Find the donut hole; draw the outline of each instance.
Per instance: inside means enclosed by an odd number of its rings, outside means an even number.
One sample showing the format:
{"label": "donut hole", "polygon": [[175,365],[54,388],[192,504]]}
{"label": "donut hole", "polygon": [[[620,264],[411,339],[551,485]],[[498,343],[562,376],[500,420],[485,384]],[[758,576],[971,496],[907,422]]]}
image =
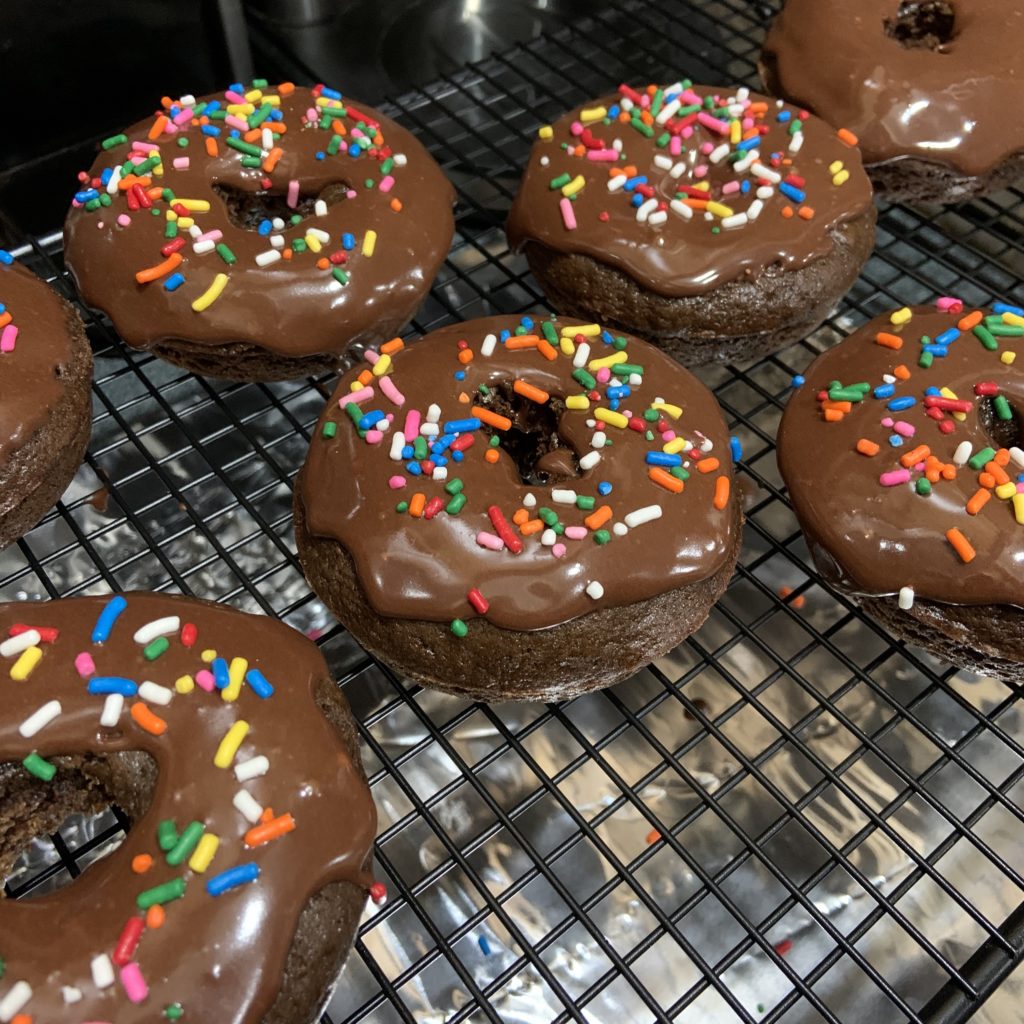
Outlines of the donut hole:
{"label": "donut hole", "polygon": [[995,401],[990,398],[980,398],[977,405],[979,423],[994,449],[1020,447],[1024,439],[1021,414],[1013,402],[1009,402],[1011,417],[1005,420],[998,415]]}
{"label": "donut hole", "polygon": [[956,36],[956,22],[954,6],[949,0],[901,0],[895,17],[883,19],[886,34],[906,49],[925,48],[938,52]]}
{"label": "donut hole", "polygon": [[[345,198],[350,187],[343,183],[332,183],[316,193],[300,193],[294,206],[289,204],[286,190],[263,190],[252,192],[224,184],[215,184],[212,188],[224,204],[229,219],[234,226],[242,230],[257,231],[263,222],[279,218],[284,221],[286,226],[292,226],[313,215],[316,202],[321,199],[329,206]],[[293,222],[294,217],[300,218]]]}
{"label": "donut hole", "polygon": [[497,438],[498,445],[515,463],[524,485],[540,486],[577,477],[580,473],[576,453],[563,442],[558,433],[558,424],[565,410],[564,401],[554,396],[544,403],[538,403],[514,391],[512,383],[506,381],[490,385],[489,393],[477,400],[487,409],[512,421],[509,430],[499,430],[485,423],[482,428],[489,436]]}

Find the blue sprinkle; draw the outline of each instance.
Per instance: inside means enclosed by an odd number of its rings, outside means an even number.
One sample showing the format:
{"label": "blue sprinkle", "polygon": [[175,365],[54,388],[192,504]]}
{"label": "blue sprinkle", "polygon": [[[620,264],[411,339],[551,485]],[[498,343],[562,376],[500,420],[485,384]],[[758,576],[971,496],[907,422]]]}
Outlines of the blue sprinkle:
{"label": "blue sprinkle", "polygon": [[215,687],[220,690],[226,689],[230,682],[229,668],[225,658],[218,657],[213,660],[212,665]]}
{"label": "blue sprinkle", "polygon": [[347,232],[342,235],[342,247],[346,250],[351,250],[355,247],[356,241],[353,234]]}
{"label": "blue sprinkle", "polygon": [[511,335],[511,331],[505,329],[500,332],[499,341],[501,344],[505,344]]}
{"label": "blue sprinkle", "polygon": [[939,346],[946,346],[955,341],[961,336],[961,332],[956,328],[949,328],[934,338],[934,343]]}
{"label": "blue sprinkle", "polygon": [[172,292],[176,290],[186,281],[184,275],[179,272],[174,272],[165,280],[164,285],[165,290]]}
{"label": "blue sprinkle", "polygon": [[275,108],[271,112],[268,119],[275,121],[275,122],[282,121],[284,116],[280,109]]}
{"label": "blue sprinkle", "polygon": [[601,335],[602,340],[606,345],[610,345],[614,343],[614,337],[610,332],[606,330],[602,330]]}
{"label": "blue sprinkle", "polygon": [[108,185],[113,175],[113,168],[105,168],[100,176],[100,180],[104,186]]}
{"label": "blue sprinkle", "polygon": [[491,953],[491,948],[486,936],[482,935],[478,938],[478,944],[481,951],[485,956],[489,956]]}
{"label": "blue sprinkle", "polygon": [[259,235],[266,236],[270,234],[273,228],[273,224],[271,219],[264,219],[259,223],[257,230]]}
{"label": "blue sprinkle", "polygon": [[267,699],[274,694],[274,687],[259,670],[255,668],[250,668],[244,677],[259,699]]}
{"label": "blue sprinkle", "polygon": [[890,411],[903,411],[916,405],[916,398],[908,395],[895,398],[888,402],[887,407]]}
{"label": "blue sprinkle", "polygon": [[235,867],[221,873],[209,879],[206,884],[206,889],[209,895],[216,897],[221,895],[230,890],[255,881],[260,877],[260,867],[255,863],[247,863]]}
{"label": "blue sprinkle", "polygon": [[938,387],[934,386],[930,386],[925,389],[924,394],[927,396],[941,396],[941,391]]}
{"label": "blue sprinkle", "polygon": [[750,192],[751,186],[749,180],[744,179],[741,184],[740,190],[742,194],[746,194]]}
{"label": "blue sprinkle", "polygon": [[412,445],[405,445],[402,450],[401,454],[402,458],[407,460],[413,458],[414,454],[414,449]]}
{"label": "blue sprinkle", "polygon": [[733,461],[738,463],[742,458],[742,446],[739,438],[735,436],[730,436],[730,449]]}
{"label": "blue sprinkle", "polygon": [[363,415],[358,424],[359,430],[368,430],[372,428],[378,423],[386,418],[385,412],[378,410],[373,410]]}
{"label": "blue sprinkle", "polygon": [[455,439],[455,435],[450,433],[445,433],[440,435],[434,444],[433,447],[436,451],[441,452],[445,451]]}
{"label": "blue sprinkle", "polygon": [[529,330],[533,328],[534,323],[531,317],[524,315],[521,319],[521,325]]}
{"label": "blue sprinkle", "polygon": [[737,143],[733,148],[740,151],[748,151],[758,146],[761,141],[761,137],[757,135]]}
{"label": "blue sprinkle", "polygon": [[629,191],[633,191],[639,184],[646,184],[648,180],[646,176],[638,175],[627,179],[624,185],[624,188]]}
{"label": "blue sprinkle", "polygon": [[778,190],[794,202],[800,203],[804,202],[806,196],[804,192],[792,185],[782,181],[778,186]]}
{"label": "blue sprinkle", "polygon": [[1017,306],[997,302],[993,306],[994,312],[999,314],[1010,313],[1019,316],[1024,316],[1024,309]]}
{"label": "blue sprinkle", "polygon": [[435,466],[440,467],[446,466],[448,463],[448,458],[443,456],[438,455],[434,460]]}
{"label": "blue sprinkle", "polygon": [[462,451],[457,450],[452,452],[452,458],[454,462],[458,463],[464,460],[464,455]]}
{"label": "blue sprinkle", "polygon": [[604,481],[598,483],[597,490],[603,496],[605,496],[611,492],[613,488],[611,483]]}
{"label": "blue sprinkle", "polygon": [[92,632],[91,637],[93,643],[102,643],[107,640],[117,619],[127,606],[126,600],[118,594],[110,600],[102,611]]}
{"label": "blue sprinkle", "polygon": [[445,434],[466,432],[480,429],[481,425],[481,419],[474,417],[470,417],[464,419],[448,421],[443,424],[443,430]]}
{"label": "blue sprinkle", "polygon": [[204,113],[211,114],[221,108],[221,102],[218,100],[213,100],[208,103],[205,108]]}
{"label": "blue sprinkle", "polygon": [[922,351],[930,353],[936,357],[946,357],[948,354],[948,347],[939,345],[930,344],[922,346]]}
{"label": "blue sprinkle", "polygon": [[606,391],[607,398],[611,399],[619,399],[629,397],[631,394],[631,388],[627,385],[610,387]]}
{"label": "blue sprinkle", "polygon": [[0,315],[2,315],[5,311],[6,313],[6,305],[2,303],[0,303]]}
{"label": "blue sprinkle", "polygon": [[613,104],[608,110],[607,116],[610,120],[614,120],[618,115],[621,109],[618,104]]}
{"label": "blue sprinkle", "polygon": [[89,694],[98,695],[119,694],[125,696],[135,696],[139,690],[136,683],[126,678],[120,677],[95,677],[89,681],[87,690]]}
{"label": "blue sprinkle", "polygon": [[897,448],[903,446],[904,440],[900,435],[894,434],[889,437],[889,443],[892,447]]}
{"label": "blue sprinkle", "polygon": [[631,201],[631,205],[638,208],[642,205],[645,200],[641,194],[637,193],[632,197]]}
{"label": "blue sprinkle", "polygon": [[617,411],[619,408],[621,403],[619,399],[611,399],[608,403],[612,411]]}
{"label": "blue sprinkle", "polygon": [[327,98],[332,99],[337,101],[341,101],[342,95],[339,91],[325,87],[321,88],[321,94]]}
{"label": "blue sprinkle", "polygon": [[233,138],[240,138],[241,132],[237,129],[232,129],[229,135]]}
{"label": "blue sprinkle", "polygon": [[647,452],[645,461],[648,465],[668,467],[676,467],[682,465],[682,459],[680,455],[661,452]]}
{"label": "blue sprinkle", "polygon": [[792,377],[791,382],[791,386],[795,388],[802,386],[805,382],[805,376],[798,374]]}
{"label": "blue sprinkle", "polygon": [[776,120],[781,123],[785,123],[791,120],[791,112],[786,110],[782,110],[776,115]]}
{"label": "blue sprinkle", "polygon": [[405,469],[412,475],[417,476],[422,475],[422,470],[418,462],[410,461],[412,462],[407,463]]}
{"label": "blue sprinkle", "polygon": [[93,199],[97,199],[99,195],[98,191],[94,188],[90,188],[75,193],[75,200],[80,203],[84,204]]}
{"label": "blue sprinkle", "polygon": [[244,95],[246,88],[242,83],[238,82],[230,84],[228,92],[229,91],[235,92]]}
{"label": "blue sprinkle", "polygon": [[876,399],[884,399],[892,397],[895,392],[895,384],[883,384],[875,388],[873,394]]}
{"label": "blue sprinkle", "polygon": [[205,136],[218,137],[222,134],[220,127],[210,124],[202,126],[201,131]]}
{"label": "blue sprinkle", "polygon": [[466,376],[466,371],[460,370],[455,372],[454,377],[456,380],[461,381],[465,380]]}

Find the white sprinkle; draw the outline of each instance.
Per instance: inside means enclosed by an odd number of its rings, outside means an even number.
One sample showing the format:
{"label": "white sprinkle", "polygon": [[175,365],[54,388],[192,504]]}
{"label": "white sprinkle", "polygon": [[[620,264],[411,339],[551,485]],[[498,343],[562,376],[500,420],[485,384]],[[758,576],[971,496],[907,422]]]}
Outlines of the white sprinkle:
{"label": "white sprinkle", "polygon": [[189,235],[193,238],[198,238],[203,234],[203,230],[198,225],[194,224],[188,228]]}
{"label": "white sprinkle", "polygon": [[524,507],[531,508],[535,507],[537,504],[537,499],[535,495],[531,493],[527,493],[523,499],[523,503]]}
{"label": "white sprinkle", "polygon": [[587,595],[593,599],[598,600],[603,597],[604,593],[603,585],[597,581],[592,581],[587,584],[586,591]]}
{"label": "white sprinkle", "polygon": [[627,112],[631,111],[634,107],[634,102],[630,99],[628,97],[624,97],[620,103],[621,108]]}
{"label": "white sprinkle", "polygon": [[286,225],[284,219],[279,217],[272,218],[272,228],[276,231],[280,231],[284,229]]}
{"label": "white sprinkle", "polygon": [[612,148],[621,153],[623,147],[623,143],[621,138],[615,138],[612,143]]}
{"label": "white sprinkle", "polygon": [[104,953],[93,958],[90,965],[94,984],[100,989],[104,989],[111,986],[114,983],[115,977],[112,963],[108,955]]}
{"label": "white sprinkle", "polygon": [[723,218],[721,222],[721,227],[727,230],[739,228],[745,226],[748,221],[748,215],[745,213],[739,213]]}
{"label": "white sprinkle", "polygon": [[119,164],[114,170],[108,183],[106,189],[107,193],[112,195],[118,193],[118,183],[121,177],[121,168]]}
{"label": "white sprinkle", "polygon": [[888,374],[883,374],[883,380],[885,383],[894,384],[897,378],[894,375],[886,373]]}
{"label": "white sprinkle", "polygon": [[234,772],[238,781],[243,782],[265,775],[269,769],[270,763],[267,756],[259,755],[255,757],[237,764],[234,767]]}
{"label": "white sprinkle", "polygon": [[441,466],[439,467],[435,467],[432,474],[432,479],[436,481],[446,481],[448,471],[446,466]]}
{"label": "white sprinkle", "polygon": [[106,698],[100,718],[100,725],[106,728],[113,728],[118,725],[123,709],[125,700],[123,696],[119,694],[110,694]]}
{"label": "white sprinkle", "polygon": [[577,494],[575,490],[564,488],[554,488],[551,493],[551,497],[553,502],[564,504],[575,504],[577,498]]}
{"label": "white sprinkle", "polygon": [[211,252],[215,249],[215,242],[212,240],[206,240],[192,244],[193,252],[198,255],[202,255]]}
{"label": "white sprinkle", "polygon": [[627,514],[624,518],[625,524],[631,529],[636,527],[658,519],[662,516],[662,509],[660,505],[655,504],[637,509]]}
{"label": "white sprinkle", "polygon": [[403,461],[402,450],[407,442],[403,432],[398,431],[392,436],[392,440],[389,455],[390,459],[394,461]]}
{"label": "white sprinkle", "polygon": [[151,681],[144,681],[139,685],[138,692],[139,698],[147,702],[165,706],[170,703],[175,691]]}
{"label": "white sprinkle", "polygon": [[747,217],[749,221],[753,221],[758,218],[763,209],[763,201],[759,199],[754,199],[748,208],[747,213]]}
{"label": "white sprinkle", "polygon": [[10,657],[21,653],[29,647],[41,643],[41,636],[37,630],[27,630],[0,643],[0,656]]}
{"label": "white sprinkle", "polygon": [[1012,461],[1020,467],[1024,468],[1024,450],[1015,446],[1009,449],[1009,453]]}
{"label": "white sprinkle", "polygon": [[958,466],[962,466],[966,464],[971,456],[972,452],[972,446],[970,442],[966,440],[960,443],[954,451],[953,460],[954,464]]}
{"label": "white sprinkle", "polygon": [[622,522],[615,522],[612,527],[613,533],[617,536],[624,536],[629,532],[629,528]]}
{"label": "white sprinkle", "polygon": [[82,993],[80,989],[72,986],[62,986],[62,996],[66,1004],[73,1004],[82,1000]]}
{"label": "white sprinkle", "polygon": [[552,546],[557,542],[558,536],[552,528],[546,528],[541,535],[541,544],[547,546]]}
{"label": "white sprinkle", "polygon": [[186,108],[195,106],[196,102],[195,96],[191,94],[187,94],[180,97],[180,105],[183,109]]}
{"label": "white sprinkle", "polygon": [[436,423],[428,422],[421,424],[419,432],[423,437],[433,437],[440,434],[440,426]]}
{"label": "white sprinkle", "polygon": [[393,155],[394,165],[400,168],[407,166],[407,156],[403,153],[398,153]]}
{"label": "white sprinkle", "polygon": [[629,386],[638,387],[643,383],[643,378],[641,374],[635,373],[631,373],[628,379]]}
{"label": "white sprinkle", "polygon": [[391,429],[392,421],[386,418],[375,424],[375,429],[383,433],[387,432]]}
{"label": "white sprinkle", "polygon": [[714,442],[710,438],[704,437],[700,445],[700,450],[705,453],[711,451],[714,446]]}
{"label": "white sprinkle", "polygon": [[654,157],[654,165],[660,169],[665,170],[669,170],[673,167],[673,162],[671,158],[662,154],[659,154]]}
{"label": "white sprinkle", "polygon": [[262,268],[276,262],[282,258],[281,253],[275,249],[270,249],[256,255],[254,259],[256,264]]}
{"label": "white sprinkle", "polygon": [[773,197],[775,193],[775,189],[770,186],[764,185],[758,187],[755,193],[756,197],[764,201]]}
{"label": "white sprinkle", "polygon": [[709,159],[712,164],[717,164],[724,160],[731,150],[731,146],[727,143],[723,143],[715,148],[709,156]]}
{"label": "white sprinkle", "polygon": [[[261,134],[261,144],[263,149],[269,152],[273,147],[274,143],[272,130],[268,127],[263,127]],[[318,215],[322,215],[318,211]]]}
{"label": "white sprinkle", "polygon": [[62,711],[61,703],[56,700],[50,700],[22,722],[19,728],[20,735],[26,738],[30,738],[38,733],[60,715]]}
{"label": "white sprinkle", "polygon": [[767,167],[760,162],[753,165],[751,169],[755,176],[766,180],[776,184],[782,181],[782,176],[772,169]]}
{"label": "white sprinkle", "polygon": [[675,115],[681,105],[681,100],[678,96],[664,106],[655,119],[657,124],[664,125],[669,119]]}
{"label": "white sprinkle", "polygon": [[693,216],[693,209],[677,199],[670,200],[670,209],[679,216],[686,220],[691,220]]}
{"label": "white sprinkle", "polygon": [[485,357],[489,357],[494,353],[497,342],[497,336],[492,333],[486,335],[481,346],[481,355]]}
{"label": "white sprinkle", "polygon": [[760,151],[756,149],[749,152],[740,160],[733,165],[733,170],[734,174],[746,173],[752,165],[760,159]]}
{"label": "white sprinkle", "polygon": [[328,207],[326,201],[322,199],[317,199],[314,205],[314,212],[316,216],[321,217],[325,216],[328,211]]}
{"label": "white sprinkle", "polygon": [[802,131],[795,134],[792,138],[789,145],[789,150],[791,153],[795,153],[799,152],[803,144],[803,133]]}
{"label": "white sprinkle", "polygon": [[326,243],[330,242],[331,238],[330,234],[326,231],[313,227],[309,227],[305,230],[307,235],[311,235],[316,238],[322,243]]}
{"label": "white sprinkle", "polygon": [[595,450],[590,452],[578,460],[580,469],[587,471],[597,465],[601,458],[601,453]]}
{"label": "white sprinkle", "polygon": [[915,594],[913,589],[907,586],[900,588],[898,599],[898,605],[901,610],[909,610],[914,605]]}
{"label": "white sprinkle", "polygon": [[616,192],[622,188],[628,178],[623,174],[619,174],[610,178],[607,184],[607,188],[610,193]]}
{"label": "white sprinkle", "polygon": [[650,214],[647,221],[648,225],[657,226],[666,222],[668,218],[667,211],[660,210]]}
{"label": "white sprinkle", "polygon": [[263,813],[263,808],[248,791],[243,789],[236,792],[233,800],[233,804],[238,811],[252,824],[258,823]]}
{"label": "white sprinkle", "polygon": [[26,982],[22,980],[16,982],[0,1003],[0,1022],[9,1022],[27,1005],[33,994],[31,986]]}
{"label": "white sprinkle", "polygon": [[650,198],[643,203],[636,211],[636,221],[641,223],[646,222],[650,214],[654,212],[658,205],[658,198]]}
{"label": "white sprinkle", "polygon": [[678,179],[686,171],[687,167],[686,161],[677,161],[672,167],[669,173],[673,179]]}
{"label": "white sprinkle", "polygon": [[550,159],[545,155],[540,158],[540,165],[543,167],[547,167],[550,163]]}
{"label": "white sprinkle", "polygon": [[589,359],[591,348],[588,342],[581,342],[577,348],[573,360],[573,366],[576,368],[581,368],[585,366]]}
{"label": "white sprinkle", "polygon": [[285,239],[283,235],[275,234],[270,236],[269,240],[271,245],[275,249],[283,249],[285,245]]}
{"label": "white sprinkle", "polygon": [[132,637],[136,643],[145,646],[159,637],[168,635],[177,632],[180,627],[180,618],[176,616],[169,616],[153,620],[139,628]]}
{"label": "white sprinkle", "polygon": [[438,404],[431,404],[428,408],[426,416],[426,421],[429,423],[438,423],[441,415],[441,410]]}
{"label": "white sprinkle", "polygon": [[606,435],[604,431],[596,431],[591,440],[591,447],[599,450],[605,448],[606,439]]}

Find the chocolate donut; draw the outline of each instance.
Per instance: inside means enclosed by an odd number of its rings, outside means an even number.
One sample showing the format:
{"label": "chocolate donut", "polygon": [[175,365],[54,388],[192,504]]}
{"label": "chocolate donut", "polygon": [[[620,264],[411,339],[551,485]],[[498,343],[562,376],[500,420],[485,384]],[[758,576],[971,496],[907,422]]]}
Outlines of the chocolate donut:
{"label": "chocolate donut", "polygon": [[348,345],[388,339],[412,317],[446,256],[453,233],[453,188],[425,148],[407,131],[379,112],[319,85],[312,89],[256,81],[248,91],[236,83],[221,95],[164,100],[155,115],[106,140],[91,170],[82,174],[65,226],[67,262],[85,302],[105,312],[126,342],[198,373],[244,380],[286,379],[335,369]]}
{"label": "chocolate donut", "polygon": [[1020,74],[1020,56],[1024,43],[1024,7],[1005,0],[861,0],[855,3],[832,0],[787,0],[769,30],[761,58],[761,73],[767,89],[806,107],[833,124],[844,126],[858,135],[865,164],[877,191],[894,201],[957,202],[1001,189],[1024,176],[1024,82]]}
{"label": "chocolate donut", "polygon": [[741,510],[733,479],[732,445],[715,399],[699,381],[651,345],[580,321],[503,316],[450,325],[408,345],[395,338],[345,375],[321,416],[294,493],[298,553],[311,586],[363,646],[410,678],[437,689],[478,699],[561,699],[619,681],[676,645],[700,625],[731,577],[740,545]]}
{"label": "chocolate donut", "polygon": [[316,647],[287,626],[206,602],[134,592],[123,597],[65,599],[43,604],[0,604],[0,659],[7,680],[0,735],[0,875],[6,875],[22,847],[35,835],[55,831],[67,815],[118,804],[132,821],[123,845],[56,894],[0,903],[0,1020],[150,1022],[161,1019],[214,1020],[230,1024],[304,1024],[314,1019],[349,948],[372,881],[368,873],[376,820],[350,711]]}
{"label": "chocolate donut", "polygon": [[830,585],[854,598],[893,632],[961,667],[1019,682],[1024,678],[1024,591],[1019,570],[1024,554],[1024,452],[1020,446],[1024,383],[1016,350],[1024,347],[1024,309],[997,303],[992,312],[964,309],[959,301],[946,298],[936,308],[916,307],[876,318],[813,362],[784,412],[778,439],[779,465],[815,564]]}
{"label": "chocolate donut", "polygon": [[686,365],[753,358],[801,339],[821,323],[854,280],[873,247],[875,214],[871,190],[853,139],[800,110],[739,88],[729,92],[685,82],[636,90],[626,85],[541,129],[507,223],[510,245],[522,249],[549,302],[561,313],[600,321],[652,340]]}
{"label": "chocolate donut", "polygon": [[91,433],[91,406],[92,352],[81,320],[73,307],[33,273],[17,264],[7,252],[0,250],[0,548],[5,547],[30,530],[63,493],[80,465]]}

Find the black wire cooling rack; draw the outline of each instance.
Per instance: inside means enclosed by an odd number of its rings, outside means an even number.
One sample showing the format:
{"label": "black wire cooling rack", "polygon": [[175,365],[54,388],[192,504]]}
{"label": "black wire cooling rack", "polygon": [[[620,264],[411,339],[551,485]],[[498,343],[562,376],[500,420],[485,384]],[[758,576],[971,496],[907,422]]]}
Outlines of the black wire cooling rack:
{"label": "black wire cooling rack", "polygon": [[[810,563],[775,467],[773,438],[793,375],[849,327],[896,305],[957,293],[970,303],[1021,298],[1023,196],[1012,192],[949,210],[882,206],[875,254],[835,317],[809,340],[760,363],[705,373],[743,445],[747,509],[746,544],[735,579],[705,626],[683,646],[624,685],[562,705],[476,706],[408,686],[362,652],[311,595],[297,566],[291,532],[291,485],[331,381],[253,385],[202,380],[125,349],[104,320],[83,309],[96,355],[93,438],[87,461],[61,504],[27,538],[0,556],[0,598],[30,600],[134,587],[185,592],[277,616],[318,637],[361,722],[367,765],[381,817],[376,866],[391,899],[369,913],[323,1022],[746,1022],[962,1021],[971,1015],[1012,971],[1024,951],[1024,727],[1014,694],[1001,684],[955,671],[894,640],[821,584]],[[539,308],[544,304],[520,257],[509,253],[501,226],[535,130],[568,107],[627,80],[755,81],[755,58],[770,7],[729,0],[701,3],[617,1],[585,21],[470,67],[392,103],[388,111],[420,136],[459,187],[458,234],[448,261],[414,327],[422,332],[454,319]],[[70,826],[29,853],[6,891],[16,897],[59,883],[115,843],[124,821],[109,817]],[[58,232],[7,247],[70,298]],[[301,79],[317,74],[279,53]]]}

